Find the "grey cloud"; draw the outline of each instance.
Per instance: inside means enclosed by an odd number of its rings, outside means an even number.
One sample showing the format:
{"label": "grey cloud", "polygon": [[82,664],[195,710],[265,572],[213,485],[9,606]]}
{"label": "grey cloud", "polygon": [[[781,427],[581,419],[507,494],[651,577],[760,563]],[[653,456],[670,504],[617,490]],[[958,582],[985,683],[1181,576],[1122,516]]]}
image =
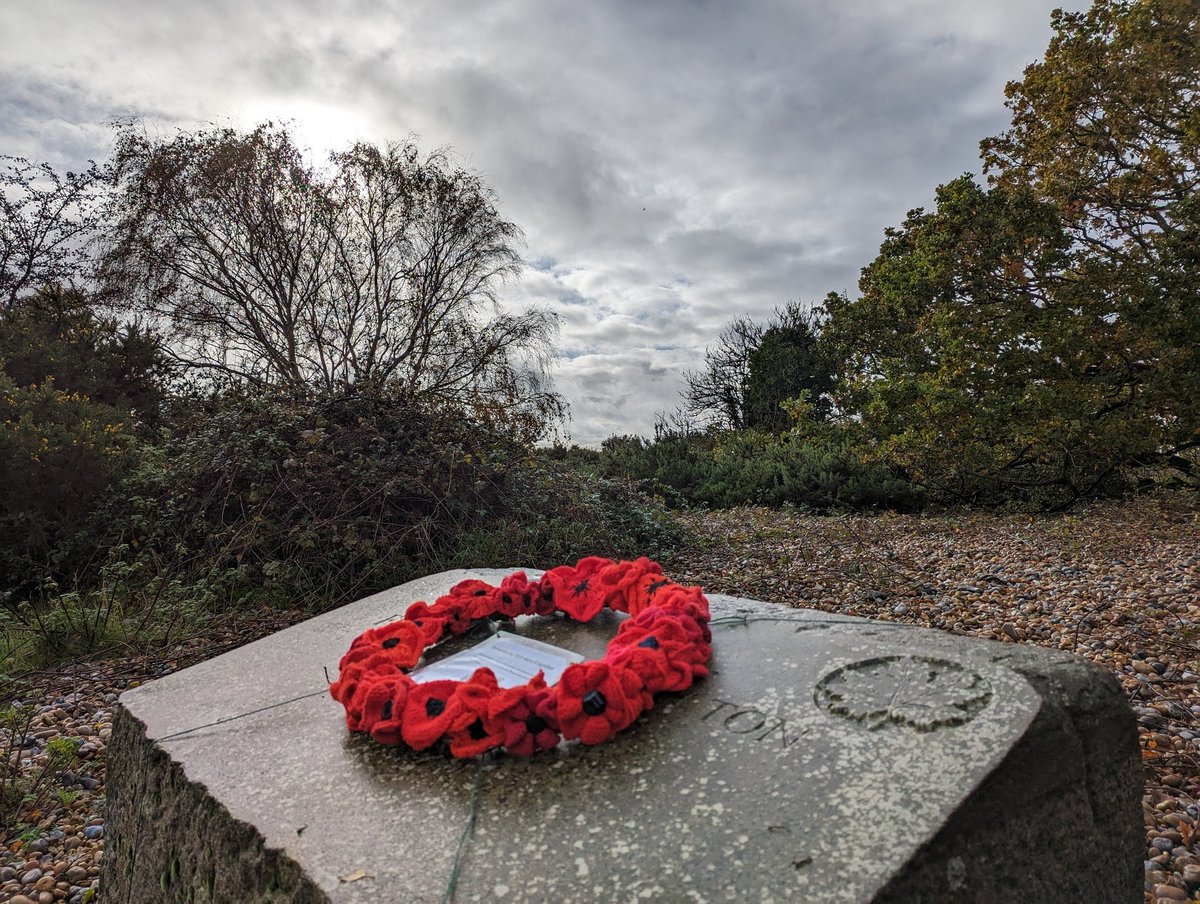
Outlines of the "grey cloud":
{"label": "grey cloud", "polygon": [[1002,85],[1044,52],[1051,0],[894,0],[820,0],[753,3],[515,0],[487,3],[445,0],[242,3],[113,2],[100,17],[91,3],[24,4],[0,35],[0,151],[75,162],[103,154],[110,138],[103,121],[118,112],[141,111],[168,125],[226,117],[246,127],[257,117],[325,116],[308,134],[315,143],[347,140],[353,127],[375,141],[420,135],[423,147],[452,146],[497,189],[504,214],[524,228],[531,267],[524,281],[505,288],[505,305],[538,304],[561,317],[559,388],[574,404],[572,430],[577,440],[596,443],[609,432],[650,431],[656,413],[676,406],[682,370],[695,365],[725,322],[743,312],[760,318],[791,298],[816,303],[828,290],[854,290],[859,271],[876,253],[884,228],[933,199],[933,187],[977,166],[977,141],[1006,125]]}

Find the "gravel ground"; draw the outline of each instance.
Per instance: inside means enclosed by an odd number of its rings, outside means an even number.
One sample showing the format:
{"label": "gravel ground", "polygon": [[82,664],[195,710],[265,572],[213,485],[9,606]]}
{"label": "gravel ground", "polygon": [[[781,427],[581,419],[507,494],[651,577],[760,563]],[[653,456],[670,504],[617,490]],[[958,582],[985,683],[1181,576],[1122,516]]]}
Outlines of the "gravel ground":
{"label": "gravel ground", "polygon": [[[1145,766],[1146,902],[1200,900],[1200,830],[1193,836],[1200,796],[1200,573],[1200,506],[1194,497],[1099,504],[1070,515],[1040,518],[988,515],[819,517],[753,508],[684,516],[697,537],[688,549],[662,562],[676,580],[700,583],[711,591],[943,629],[960,634],[1069,650],[1115,671],[1139,717]],[[113,705],[121,689],[181,668],[299,620],[303,613],[273,613],[217,623],[205,634],[171,649],[168,654],[84,663],[33,675],[15,695],[38,712],[22,751],[0,750],[29,777],[45,762],[47,742],[63,735],[79,739],[83,755],[59,778],[37,817],[38,837],[7,838],[8,848],[0,852],[0,900],[18,904],[92,901],[104,838],[104,758]]]}
{"label": "gravel ground", "polygon": [[17,764],[26,780],[36,780],[46,763],[49,743],[60,736],[77,739],[80,753],[64,772],[49,781],[35,817],[37,830],[15,838],[11,827],[3,826],[5,848],[0,848],[0,901],[15,904],[82,904],[102,900],[98,892],[99,865],[104,843],[105,751],[112,726],[112,710],[120,691],[211,657],[300,621],[308,612],[271,612],[215,620],[202,634],[171,648],[166,655],[141,655],[69,665],[30,675],[3,695],[4,704],[28,704],[36,712],[19,751],[12,751],[5,735],[0,733],[0,755]]}
{"label": "gravel ground", "polygon": [[701,540],[663,565],[674,579],[702,584],[708,590],[829,611],[942,629],[958,634],[1069,651],[1090,659],[1116,673],[1139,719],[1146,781],[1143,806],[1146,831],[1145,884],[1147,902],[1200,900],[1200,830],[1193,834],[1200,795],[1200,552],[1200,504],[1194,497],[1099,504],[1067,516],[1043,517],[993,515],[824,517],[749,508],[686,516]]}

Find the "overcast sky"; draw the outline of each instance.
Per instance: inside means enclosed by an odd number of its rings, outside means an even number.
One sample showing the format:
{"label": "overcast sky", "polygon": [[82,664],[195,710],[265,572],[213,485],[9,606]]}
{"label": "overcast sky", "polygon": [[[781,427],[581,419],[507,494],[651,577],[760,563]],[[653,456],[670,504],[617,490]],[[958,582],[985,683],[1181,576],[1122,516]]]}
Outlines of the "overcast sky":
{"label": "overcast sky", "polygon": [[571,439],[593,445],[612,433],[650,433],[656,413],[676,408],[682,370],[696,367],[723,325],[740,312],[763,318],[789,299],[817,303],[829,290],[855,292],[859,269],[875,257],[885,226],[898,224],[908,209],[931,204],[934,187],[978,166],[978,141],[1006,127],[1003,84],[1043,55],[1053,3],[1040,0],[815,0],[725,2],[669,0],[587,0],[260,2],[0,0],[0,151],[69,166],[105,155],[112,138],[106,122],[119,115],[142,114],[165,130],[212,121],[248,128],[267,118],[295,120],[300,139],[320,154],[362,138],[378,142],[417,134],[424,149],[450,145],[497,190],[504,215],[525,230],[527,269],[506,294],[507,303],[550,307],[562,322],[556,385],[572,404]]}

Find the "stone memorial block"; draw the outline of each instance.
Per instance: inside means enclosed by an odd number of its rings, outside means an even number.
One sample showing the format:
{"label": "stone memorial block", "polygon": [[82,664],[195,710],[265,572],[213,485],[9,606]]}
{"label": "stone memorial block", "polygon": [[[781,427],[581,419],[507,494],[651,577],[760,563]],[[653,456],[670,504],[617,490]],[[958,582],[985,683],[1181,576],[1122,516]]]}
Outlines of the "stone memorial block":
{"label": "stone memorial block", "polygon": [[[101,876],[105,899],[114,902],[415,902],[462,901],[1134,901],[1141,893],[1140,759],[1133,717],[1114,677],[1080,658],[1026,646],[967,640],[936,632],[712,595],[713,673],[684,695],[661,695],[635,725],[598,748],[574,744],[525,760],[506,754],[460,762],[443,753],[387,748],[346,730],[342,708],[326,694],[339,659],[358,632],[399,617],[413,600],[432,600],[468,576],[498,583],[507,571],[451,571],[394,588],[121,695],[109,751],[108,843]],[[522,619],[516,631],[598,658],[620,618],[607,611],[587,626],[555,618]]]}

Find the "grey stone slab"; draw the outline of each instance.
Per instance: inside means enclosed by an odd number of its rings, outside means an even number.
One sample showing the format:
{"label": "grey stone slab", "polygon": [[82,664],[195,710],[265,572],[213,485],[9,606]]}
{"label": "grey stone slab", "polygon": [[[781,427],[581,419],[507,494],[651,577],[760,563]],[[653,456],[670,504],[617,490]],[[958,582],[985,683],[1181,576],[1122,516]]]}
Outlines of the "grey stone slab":
{"label": "grey stone slab", "polygon": [[[1074,656],[713,595],[714,674],[684,695],[666,695],[629,730],[596,749],[575,745],[527,760],[507,756],[463,763],[441,754],[384,748],[346,731],[341,708],[324,691],[342,653],[363,628],[399,617],[413,600],[434,598],[468,575],[495,582],[506,572],[458,570],[394,588],[122,695],[109,754],[109,815],[102,887],[117,901],[442,901],[477,788],[474,827],[464,845],[455,900],[580,901],[680,900],[879,901],[1135,900],[1141,889],[1140,761],[1133,718],[1113,676]],[[518,629],[591,656],[600,655],[618,620],[609,614],[586,627],[555,619],[530,619]]]}

